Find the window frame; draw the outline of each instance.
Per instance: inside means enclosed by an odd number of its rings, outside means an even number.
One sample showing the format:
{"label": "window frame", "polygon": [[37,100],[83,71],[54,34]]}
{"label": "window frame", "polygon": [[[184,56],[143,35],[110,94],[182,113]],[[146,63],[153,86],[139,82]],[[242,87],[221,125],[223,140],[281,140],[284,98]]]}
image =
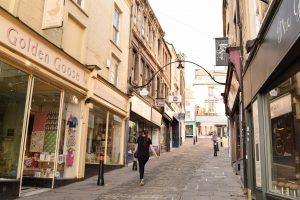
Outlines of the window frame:
{"label": "window frame", "polygon": [[115,5],[114,7],[113,18],[113,34],[112,41],[117,45],[119,45],[120,41],[120,29],[121,15],[122,13],[120,9]]}

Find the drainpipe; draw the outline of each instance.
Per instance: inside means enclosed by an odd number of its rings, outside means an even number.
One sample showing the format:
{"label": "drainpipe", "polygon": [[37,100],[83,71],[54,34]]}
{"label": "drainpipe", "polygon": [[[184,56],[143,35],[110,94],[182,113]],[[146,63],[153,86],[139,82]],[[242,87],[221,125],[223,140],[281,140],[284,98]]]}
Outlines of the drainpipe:
{"label": "drainpipe", "polygon": [[236,0],[237,14],[237,24],[239,29],[239,33],[240,45],[239,43],[240,51],[240,70],[239,74],[240,78],[240,91],[241,93],[240,98],[241,104],[240,102],[241,110],[240,108],[241,125],[241,129],[240,131],[242,140],[243,150],[243,162],[244,186],[246,190],[248,188],[247,183],[247,171],[246,152],[246,141],[245,128],[245,124],[244,107],[243,109],[244,103],[243,105],[244,100],[243,85],[243,80],[242,76],[243,72],[243,57],[244,53],[243,44],[243,36],[241,19],[240,10],[240,5],[239,0]]}

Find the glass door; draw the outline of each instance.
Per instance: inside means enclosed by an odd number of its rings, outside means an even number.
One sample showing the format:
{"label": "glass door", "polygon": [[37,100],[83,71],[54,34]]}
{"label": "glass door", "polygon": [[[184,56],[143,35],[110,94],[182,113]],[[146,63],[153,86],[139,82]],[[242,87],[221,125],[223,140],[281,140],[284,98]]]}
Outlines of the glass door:
{"label": "glass door", "polygon": [[49,84],[34,78],[34,80],[28,125],[26,139],[25,137],[25,142],[22,177],[22,191],[21,189],[22,197],[25,193],[29,193],[44,188],[52,188],[55,169],[55,164],[56,144],[58,131],[59,113],[61,94],[61,90]]}

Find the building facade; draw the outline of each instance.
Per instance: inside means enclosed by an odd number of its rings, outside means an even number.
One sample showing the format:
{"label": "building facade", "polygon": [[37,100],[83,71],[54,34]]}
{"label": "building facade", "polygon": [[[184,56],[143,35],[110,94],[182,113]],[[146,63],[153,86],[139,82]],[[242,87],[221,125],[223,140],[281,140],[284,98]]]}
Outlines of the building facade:
{"label": "building facade", "polygon": [[[299,141],[298,102],[297,98],[298,92],[299,57],[297,52],[299,52],[299,1],[246,1],[240,4],[236,4],[224,1],[227,14],[225,27],[229,27],[233,27],[234,21],[229,20],[228,15],[234,16],[234,11],[229,9],[238,6],[246,18],[241,18],[241,24],[244,31],[239,39],[242,48],[238,50],[243,59],[240,63],[240,73],[230,72],[227,81],[229,87],[225,91],[225,96],[227,92],[227,107],[234,105],[232,95],[237,93],[232,91],[232,87],[237,82],[242,86],[242,100],[245,119],[245,123],[246,175],[246,186],[248,189],[248,196],[254,199],[299,199],[300,192],[299,175],[300,170],[299,153]],[[235,62],[235,47],[229,49],[230,65],[233,65],[233,69],[239,69],[239,62]],[[228,34],[227,29],[223,32]],[[237,88],[238,94],[241,90]],[[229,39],[233,35],[228,35]],[[233,109],[228,109],[229,112]]]}
{"label": "building facade", "polygon": [[[216,130],[218,137],[222,137],[226,136],[226,131],[227,119],[225,115],[225,111],[224,107],[223,98],[221,94],[224,90],[224,85],[220,85],[213,81],[209,75],[202,69],[195,69],[195,76],[193,86],[194,95],[196,100],[195,103],[195,116],[197,137],[211,135]],[[226,69],[221,70],[209,70],[208,72],[220,82],[225,82],[226,74]]]}
{"label": "building facade", "polygon": [[[149,3],[147,0],[135,0],[132,8],[130,36],[129,61],[128,91],[132,96],[130,106],[129,129],[127,140],[127,160],[128,162],[132,161],[133,157],[132,153],[134,149],[134,145],[139,135],[143,134],[143,130],[148,130],[154,147],[159,154],[160,148],[160,138],[164,101],[170,89],[170,76],[169,78],[170,67],[166,66],[165,69],[158,73],[155,73],[162,67],[169,62],[171,56],[163,38],[164,33]],[[140,93],[142,90],[141,85],[146,85],[143,89],[147,91],[145,94]],[[168,124],[164,130],[169,134]],[[163,101],[158,104],[156,104],[158,100]]]}
{"label": "building facade", "polygon": [[197,132],[195,118],[195,104],[196,100],[195,100],[193,92],[191,87],[186,86],[185,92],[186,90],[185,101],[185,137],[196,137]]}
{"label": "building facade", "polygon": [[[7,199],[16,197],[25,193],[24,187],[53,188],[75,181],[80,180],[87,176],[85,169],[90,165],[97,163],[97,156],[104,153],[106,165],[124,166],[125,120],[129,113],[128,100],[126,93],[127,73],[119,73],[121,67],[127,72],[129,37],[129,26],[130,10],[132,3],[128,1],[116,1],[99,3],[87,1],[46,1],[0,1],[0,18],[1,29],[0,38],[0,86],[1,90],[0,129],[0,180],[1,196]],[[94,31],[108,34],[100,37],[90,35]],[[94,26],[102,20],[110,21],[110,23],[101,22],[98,26]],[[109,13],[99,12],[100,9]],[[102,28],[108,31],[98,31]]]}

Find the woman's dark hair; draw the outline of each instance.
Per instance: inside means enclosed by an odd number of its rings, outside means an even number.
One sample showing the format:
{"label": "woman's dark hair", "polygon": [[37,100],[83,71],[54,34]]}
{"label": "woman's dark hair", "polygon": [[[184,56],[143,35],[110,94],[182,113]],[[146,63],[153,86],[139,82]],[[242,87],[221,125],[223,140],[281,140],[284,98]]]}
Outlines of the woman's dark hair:
{"label": "woman's dark hair", "polygon": [[149,135],[148,130],[144,130],[144,136],[145,134],[144,139],[144,144],[143,142],[144,146],[146,146],[149,139],[148,135],[148,133]]}

